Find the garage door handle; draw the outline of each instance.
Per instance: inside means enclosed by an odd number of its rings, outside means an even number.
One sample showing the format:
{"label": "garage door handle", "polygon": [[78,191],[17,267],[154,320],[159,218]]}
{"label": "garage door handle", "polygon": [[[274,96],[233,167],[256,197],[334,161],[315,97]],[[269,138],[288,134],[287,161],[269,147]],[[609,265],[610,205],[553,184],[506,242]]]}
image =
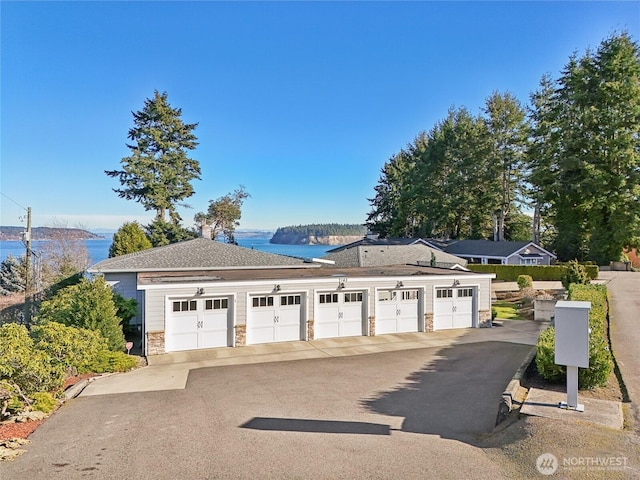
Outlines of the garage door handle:
{"label": "garage door handle", "polygon": [[456,312],[457,311],[457,307],[455,306],[453,306],[452,309],[453,312]]}
{"label": "garage door handle", "polygon": [[279,323],[279,316],[274,316],[274,323]]}

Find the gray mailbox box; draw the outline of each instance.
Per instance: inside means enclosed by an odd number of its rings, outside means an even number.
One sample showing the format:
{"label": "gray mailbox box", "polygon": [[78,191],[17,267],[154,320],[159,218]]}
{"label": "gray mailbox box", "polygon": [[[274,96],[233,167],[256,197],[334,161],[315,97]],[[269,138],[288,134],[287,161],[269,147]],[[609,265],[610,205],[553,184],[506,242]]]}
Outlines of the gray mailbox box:
{"label": "gray mailbox box", "polygon": [[578,381],[578,368],[589,368],[589,313],[592,303],[583,301],[557,301],[555,308],[555,363],[559,365],[565,365],[567,372],[567,404],[562,403],[561,407],[584,411],[584,406],[577,403]]}

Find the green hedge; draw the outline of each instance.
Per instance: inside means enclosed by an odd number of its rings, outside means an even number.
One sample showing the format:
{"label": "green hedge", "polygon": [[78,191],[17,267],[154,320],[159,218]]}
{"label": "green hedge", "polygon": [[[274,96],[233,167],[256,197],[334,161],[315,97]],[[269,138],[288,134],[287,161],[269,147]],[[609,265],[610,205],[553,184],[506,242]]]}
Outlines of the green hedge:
{"label": "green hedge", "polygon": [[[497,265],[490,264],[486,265],[478,264],[468,264],[466,267],[475,272],[482,273],[496,273],[496,280],[509,281],[515,282],[520,275],[528,275],[535,281],[561,281],[562,277],[567,272],[567,267],[563,265],[542,266],[526,265]],[[594,265],[584,265],[591,280],[597,278],[599,270],[598,266]]]}
{"label": "green hedge", "polygon": [[[602,285],[586,285],[572,284],[569,289],[569,299],[575,301],[591,301],[591,308],[589,314],[589,368],[580,368],[578,372],[578,379],[580,388],[591,388],[602,385],[606,382],[613,368],[612,357],[607,343],[606,321],[608,308],[606,287]],[[555,352],[555,332],[553,327],[550,327],[540,334],[536,347],[536,366],[542,377],[549,381],[556,382],[566,381],[566,367],[554,364]]]}

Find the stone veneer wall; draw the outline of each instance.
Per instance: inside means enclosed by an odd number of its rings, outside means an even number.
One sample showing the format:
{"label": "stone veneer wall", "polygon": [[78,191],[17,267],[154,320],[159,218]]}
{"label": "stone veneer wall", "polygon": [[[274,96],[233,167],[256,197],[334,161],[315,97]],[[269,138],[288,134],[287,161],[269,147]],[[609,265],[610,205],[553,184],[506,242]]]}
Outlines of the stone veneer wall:
{"label": "stone veneer wall", "polygon": [[314,320],[308,320],[307,323],[307,340],[314,340]]}
{"label": "stone veneer wall", "polygon": [[154,331],[147,333],[147,350],[146,355],[157,355],[165,353],[165,331]]}
{"label": "stone veneer wall", "polygon": [[490,327],[492,326],[491,315],[491,310],[481,310],[479,313],[479,327],[481,328],[486,327]]}
{"label": "stone veneer wall", "polygon": [[375,316],[370,316],[368,320],[369,320],[369,336],[375,336]]}
{"label": "stone veneer wall", "polygon": [[245,346],[246,344],[246,325],[236,325],[235,328],[235,346]]}
{"label": "stone veneer wall", "polygon": [[434,314],[432,313],[426,313],[425,316],[425,332],[433,332],[434,330]]}

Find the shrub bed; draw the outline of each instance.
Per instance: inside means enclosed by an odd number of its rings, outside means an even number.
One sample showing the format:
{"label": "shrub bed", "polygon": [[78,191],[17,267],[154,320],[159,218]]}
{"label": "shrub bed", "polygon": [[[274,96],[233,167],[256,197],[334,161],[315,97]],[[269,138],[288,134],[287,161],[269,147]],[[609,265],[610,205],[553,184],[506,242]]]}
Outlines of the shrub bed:
{"label": "shrub bed", "polygon": [[[602,285],[586,285],[572,284],[569,288],[568,296],[570,300],[591,302],[591,308],[589,314],[589,368],[578,370],[579,388],[588,389],[605,384],[613,368],[612,356],[608,346],[606,326],[608,313],[607,292],[606,287]],[[555,332],[552,326],[541,333],[536,346],[536,367],[541,376],[548,381],[555,382],[561,382],[566,381],[566,367],[554,364],[555,350]]]}
{"label": "shrub bed", "polygon": [[[468,264],[466,267],[475,272],[482,273],[492,273],[496,274],[496,280],[516,282],[519,276],[524,275],[530,276],[535,281],[561,281],[564,275],[565,277],[569,268],[565,265],[540,266],[530,265],[492,265]],[[584,265],[590,280],[597,278],[599,270],[598,266],[594,265]]]}

